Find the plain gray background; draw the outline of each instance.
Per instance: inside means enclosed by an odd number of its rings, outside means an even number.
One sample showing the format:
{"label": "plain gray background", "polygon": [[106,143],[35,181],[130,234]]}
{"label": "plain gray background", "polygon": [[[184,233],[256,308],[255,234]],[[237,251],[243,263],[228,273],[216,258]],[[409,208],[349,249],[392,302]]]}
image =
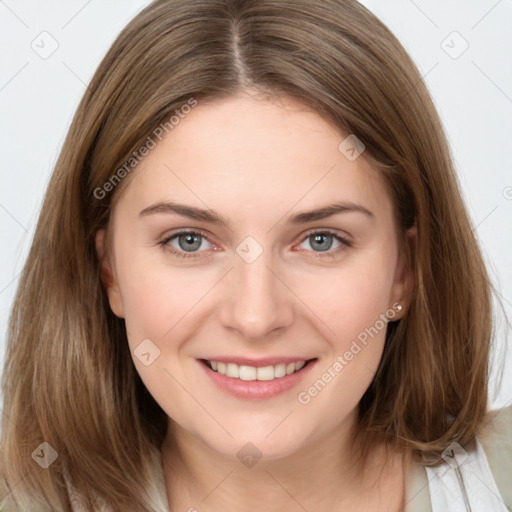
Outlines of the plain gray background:
{"label": "plain gray background", "polygon": [[[31,240],[45,189],[76,107],[102,57],[125,24],[149,2],[137,0],[110,1],[88,0],[50,0],[45,2],[0,0],[0,42],[3,49],[0,82],[1,133],[0,208],[0,362],[2,366],[8,315]],[[425,79],[443,121],[456,162],[463,193],[495,285],[508,317],[512,319],[512,171],[512,30],[512,0],[435,1],[419,0],[362,0],[363,4],[378,16],[397,36],[416,62]],[[505,361],[503,380],[499,389],[496,383],[497,371],[492,374],[491,407],[500,407],[512,403],[512,362],[510,333],[505,331],[502,317],[496,339],[500,359]]]}

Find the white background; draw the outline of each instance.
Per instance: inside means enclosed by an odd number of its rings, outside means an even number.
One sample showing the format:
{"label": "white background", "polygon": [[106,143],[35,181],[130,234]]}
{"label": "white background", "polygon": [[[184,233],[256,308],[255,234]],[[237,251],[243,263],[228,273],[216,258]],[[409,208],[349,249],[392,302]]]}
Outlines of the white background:
{"label": "white background", "polygon": [[[0,360],[2,367],[8,314],[32,237],[43,194],[74,112],[96,67],[117,35],[130,19],[149,2],[138,0],[108,1],[90,0],[0,1],[0,41],[2,49],[0,83],[1,132],[0,213]],[[392,30],[412,56],[424,76],[441,116],[453,151],[464,195],[495,284],[508,317],[512,319],[512,171],[512,0],[433,1],[421,0],[362,0],[364,4]],[[493,387],[490,404],[496,408],[512,403],[512,356],[508,349],[501,388]],[[510,334],[500,329],[496,341],[502,352],[511,345]],[[52,44],[59,46],[53,54],[43,60],[33,48],[39,46],[40,52],[50,50]]]}

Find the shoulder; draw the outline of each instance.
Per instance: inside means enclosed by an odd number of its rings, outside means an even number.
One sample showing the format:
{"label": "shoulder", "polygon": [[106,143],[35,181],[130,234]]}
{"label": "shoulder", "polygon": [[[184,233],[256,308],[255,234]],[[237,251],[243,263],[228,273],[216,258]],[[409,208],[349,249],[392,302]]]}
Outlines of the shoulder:
{"label": "shoulder", "polygon": [[[480,444],[499,492],[508,510],[512,511],[512,488],[511,484],[512,466],[512,405],[501,409],[492,410],[488,412],[477,434],[477,438]],[[427,467],[418,461],[408,463],[406,474],[406,497],[407,503],[405,512],[433,511],[433,506],[431,500],[431,485],[436,481],[430,481]]]}
{"label": "shoulder", "polygon": [[512,510],[512,486],[510,485],[512,472],[512,406],[508,406],[500,409],[494,410],[488,412],[477,437],[484,450],[488,463],[497,486],[504,501],[509,510]]}

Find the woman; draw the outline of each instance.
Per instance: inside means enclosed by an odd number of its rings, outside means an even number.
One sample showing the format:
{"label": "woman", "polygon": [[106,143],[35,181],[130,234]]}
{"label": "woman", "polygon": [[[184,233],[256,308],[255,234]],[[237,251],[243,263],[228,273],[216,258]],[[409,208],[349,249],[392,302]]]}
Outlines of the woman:
{"label": "woman", "polygon": [[491,286],[462,200],[442,126],[417,69],[390,31],[362,6],[353,1],[158,1],[141,12],[121,33],[99,67],[77,111],[50,184],[13,309],[3,385],[4,397],[2,468],[4,484],[2,511],[112,510],[157,511],[232,510],[507,511],[512,502],[506,482],[511,456],[509,409],[490,412],[486,396],[491,332]]}

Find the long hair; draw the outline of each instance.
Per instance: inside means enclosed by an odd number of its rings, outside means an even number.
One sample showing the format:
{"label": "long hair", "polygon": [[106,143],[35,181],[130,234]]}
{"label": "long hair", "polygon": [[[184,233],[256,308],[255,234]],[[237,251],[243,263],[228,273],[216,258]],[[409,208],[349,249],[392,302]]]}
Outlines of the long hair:
{"label": "long hair", "polygon": [[[402,233],[415,224],[418,242],[409,255],[414,274],[414,292],[405,318],[388,326],[383,357],[374,379],[360,402],[358,432],[367,451],[377,440],[395,442],[416,453],[436,458],[453,440],[464,446],[473,440],[487,410],[487,375],[492,327],[490,282],[462,199],[443,127],[419,71],[396,38],[371,12],[353,0],[156,0],[135,17],[120,34],[100,64],[76,112],[53,173],[11,313],[2,386],[4,395],[0,466],[11,509],[26,512],[66,511],[70,508],[67,482],[83,497],[84,510],[94,510],[100,501],[114,510],[156,511],[158,506],[153,500],[159,450],[167,428],[167,417],[143,385],[132,362],[123,320],[112,314],[102,282],[94,240],[97,230],[107,226],[117,198],[136,172],[137,157],[160,125],[172,131],[171,116],[196,103],[224,98],[251,87],[271,96],[281,94],[298,100],[347,134],[354,134],[365,144],[365,155],[382,175],[392,196],[397,223]],[[54,458],[46,469],[37,464],[37,455]]]}

